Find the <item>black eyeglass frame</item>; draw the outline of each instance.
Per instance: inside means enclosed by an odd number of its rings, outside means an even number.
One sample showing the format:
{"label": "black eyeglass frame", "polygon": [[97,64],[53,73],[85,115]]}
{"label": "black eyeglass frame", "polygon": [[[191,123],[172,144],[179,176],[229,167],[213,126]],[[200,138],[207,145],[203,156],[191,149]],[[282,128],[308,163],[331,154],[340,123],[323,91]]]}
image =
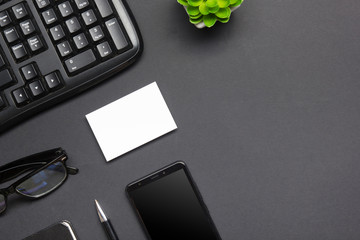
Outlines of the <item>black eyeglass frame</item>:
{"label": "black eyeglass frame", "polygon": [[[9,186],[5,188],[0,189],[0,195],[4,195],[5,206],[3,210],[0,209],[0,214],[4,212],[7,208],[7,199],[10,194],[16,193],[22,196],[29,198],[36,199],[44,196],[50,193],[55,190],[63,184],[66,180],[69,174],[73,175],[78,173],[79,169],[65,165],[68,158],[66,152],[61,147],[53,149],[34,154],[11,162],[0,167],[0,184],[4,183],[13,179],[31,170],[31,172],[22,177],[13,183]],[[41,194],[34,196],[25,195],[16,189],[18,185],[19,185],[36,174],[42,171],[51,165],[58,162],[61,162],[65,169],[65,175],[63,179],[56,186],[49,190]]]}

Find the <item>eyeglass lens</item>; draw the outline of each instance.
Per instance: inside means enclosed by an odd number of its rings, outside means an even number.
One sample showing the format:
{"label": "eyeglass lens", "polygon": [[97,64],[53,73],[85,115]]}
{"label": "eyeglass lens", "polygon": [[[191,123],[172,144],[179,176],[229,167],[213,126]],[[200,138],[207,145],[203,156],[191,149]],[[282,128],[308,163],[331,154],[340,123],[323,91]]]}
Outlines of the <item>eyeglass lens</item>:
{"label": "eyeglass lens", "polygon": [[0,195],[0,213],[4,211],[6,207],[6,205],[5,196],[1,194]]}
{"label": "eyeglass lens", "polygon": [[46,168],[39,172],[34,175],[20,184],[16,188],[17,192],[25,196],[32,197],[39,197],[48,193],[53,190],[57,187],[63,182],[67,175],[65,165],[61,162],[57,162],[50,165]]}

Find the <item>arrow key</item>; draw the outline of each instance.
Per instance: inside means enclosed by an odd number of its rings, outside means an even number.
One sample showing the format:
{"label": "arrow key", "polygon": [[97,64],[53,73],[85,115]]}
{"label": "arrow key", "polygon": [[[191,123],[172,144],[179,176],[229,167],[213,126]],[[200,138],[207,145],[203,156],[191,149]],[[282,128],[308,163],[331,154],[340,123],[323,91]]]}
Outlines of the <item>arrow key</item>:
{"label": "arrow key", "polygon": [[25,79],[26,80],[30,80],[38,76],[37,72],[33,64],[28,64],[30,65],[27,65],[21,68],[21,71]]}
{"label": "arrow key", "polygon": [[14,90],[12,93],[15,101],[18,106],[23,105],[29,102],[29,98],[24,89],[25,88],[21,88]]}
{"label": "arrow key", "polygon": [[58,88],[62,86],[62,84],[58,73],[56,72],[52,72],[54,73],[51,73],[45,76],[45,80],[49,89],[52,90],[58,89]]}
{"label": "arrow key", "polygon": [[40,81],[38,80],[36,81],[35,81],[29,84],[29,87],[31,92],[34,97],[38,97],[44,94],[45,92],[45,91]]}

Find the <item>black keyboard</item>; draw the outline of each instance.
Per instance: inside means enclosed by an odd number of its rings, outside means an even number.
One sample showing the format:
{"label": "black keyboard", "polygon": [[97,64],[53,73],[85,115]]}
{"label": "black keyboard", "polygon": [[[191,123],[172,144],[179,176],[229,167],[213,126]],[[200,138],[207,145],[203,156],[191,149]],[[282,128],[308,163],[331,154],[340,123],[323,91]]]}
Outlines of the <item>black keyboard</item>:
{"label": "black keyboard", "polygon": [[50,107],[108,78],[112,75],[128,66],[136,60],[142,51],[142,41],[133,17],[126,3],[122,0],[0,0],[0,129],[0,133],[21,122],[40,111]]}

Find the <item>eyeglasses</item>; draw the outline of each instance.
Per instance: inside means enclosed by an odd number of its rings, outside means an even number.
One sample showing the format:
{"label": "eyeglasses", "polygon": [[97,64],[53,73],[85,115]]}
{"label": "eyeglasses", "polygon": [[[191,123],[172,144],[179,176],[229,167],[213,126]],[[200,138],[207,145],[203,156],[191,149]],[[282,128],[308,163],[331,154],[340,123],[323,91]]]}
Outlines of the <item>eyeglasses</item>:
{"label": "eyeglasses", "polygon": [[4,165],[0,167],[0,184],[4,183],[17,177],[29,171],[32,171],[6,188],[0,189],[0,214],[6,210],[7,206],[7,197],[11,194],[16,193],[26,197],[34,199],[42,197],[48,194],[63,184],[69,174],[73,175],[78,173],[78,169],[72,167],[66,166],[65,162],[68,158],[65,151],[61,148],[54,149],[34,154],[20,159]]}

